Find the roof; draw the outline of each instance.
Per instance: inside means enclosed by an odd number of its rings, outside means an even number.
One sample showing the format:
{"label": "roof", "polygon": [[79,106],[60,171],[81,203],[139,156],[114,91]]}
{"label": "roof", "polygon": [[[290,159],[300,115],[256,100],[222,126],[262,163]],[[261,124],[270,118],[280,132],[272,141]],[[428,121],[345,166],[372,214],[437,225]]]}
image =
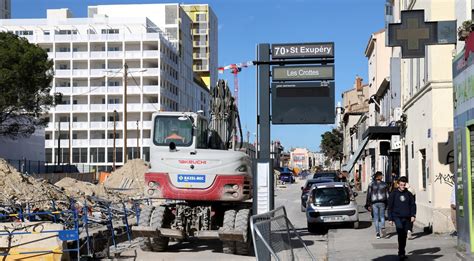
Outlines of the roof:
{"label": "roof", "polygon": [[314,187],[318,188],[322,187],[320,188],[327,187],[346,187],[348,186],[347,183],[343,182],[333,182],[329,183],[320,183],[313,185]]}

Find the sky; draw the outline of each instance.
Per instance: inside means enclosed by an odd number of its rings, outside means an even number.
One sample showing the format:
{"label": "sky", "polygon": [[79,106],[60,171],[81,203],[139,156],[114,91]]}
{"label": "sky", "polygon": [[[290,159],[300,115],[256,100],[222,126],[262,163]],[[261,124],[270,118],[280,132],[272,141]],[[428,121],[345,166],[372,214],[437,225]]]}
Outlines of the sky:
{"label": "sky", "polygon": [[[380,0],[242,0],[235,1],[223,0],[197,1],[193,0],[179,2],[184,4],[203,3],[209,4],[218,17],[218,34],[219,40],[218,60],[220,66],[236,63],[256,60],[256,45],[262,43],[335,42],[335,48],[336,88],[335,103],[342,102],[341,93],[352,88],[356,75],[361,76],[367,83],[367,59],[364,52],[371,34],[384,28],[384,1]],[[76,17],[87,17],[87,6],[105,4],[170,3],[176,3],[176,1],[145,0],[12,0],[12,18],[46,18],[46,9],[59,8],[70,8]],[[286,151],[298,147],[304,147],[318,152],[322,134],[335,126],[333,125],[273,125],[271,129],[272,140],[280,140]],[[243,131],[250,132],[251,142],[256,131],[256,73],[255,67],[243,69],[239,76],[239,107]],[[233,76],[229,71],[218,77],[228,80],[233,90]]]}

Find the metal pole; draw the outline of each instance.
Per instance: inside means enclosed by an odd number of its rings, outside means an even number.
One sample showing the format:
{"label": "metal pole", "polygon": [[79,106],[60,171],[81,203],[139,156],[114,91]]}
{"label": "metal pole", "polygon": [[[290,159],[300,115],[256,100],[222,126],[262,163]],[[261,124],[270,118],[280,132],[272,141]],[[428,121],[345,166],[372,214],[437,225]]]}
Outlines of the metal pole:
{"label": "metal pole", "polygon": [[113,134],[113,167],[113,171],[115,171],[116,157],[116,118],[117,112],[115,109],[113,113],[114,113],[113,117],[114,121]]}
{"label": "metal pole", "polygon": [[69,154],[68,152],[69,160],[69,171],[70,173],[70,169],[72,162],[72,140],[70,139],[72,139],[71,135],[72,137],[71,122],[71,117],[69,117]]}
{"label": "metal pole", "polygon": [[137,127],[137,143],[136,150],[137,148],[136,156],[137,154],[136,158],[140,158],[140,153],[139,149],[140,151],[139,142],[139,122],[138,119],[136,123]]}
{"label": "metal pole", "polygon": [[124,72],[123,76],[124,86],[124,103],[123,101],[124,107],[124,113],[123,117],[124,127],[123,132],[124,130],[123,140],[124,158],[123,160],[124,164],[126,163],[128,158],[127,147],[127,96],[128,76],[128,66],[125,62],[124,67]]}
{"label": "metal pole", "polygon": [[[270,117],[270,64],[260,64],[258,67],[258,72],[259,108],[259,133],[259,141],[256,146],[260,145],[258,156],[259,162],[265,162],[269,164],[270,170],[268,182],[269,196],[269,209],[274,210],[274,184],[273,168],[270,157],[270,138],[271,140]],[[270,44],[258,44],[258,62],[266,62],[270,61]]]}
{"label": "metal pole", "polygon": [[61,135],[61,120],[59,120],[58,125],[58,153],[57,151],[58,155],[57,154],[58,158],[58,170],[61,162],[61,149],[60,145],[61,139],[60,133]]}

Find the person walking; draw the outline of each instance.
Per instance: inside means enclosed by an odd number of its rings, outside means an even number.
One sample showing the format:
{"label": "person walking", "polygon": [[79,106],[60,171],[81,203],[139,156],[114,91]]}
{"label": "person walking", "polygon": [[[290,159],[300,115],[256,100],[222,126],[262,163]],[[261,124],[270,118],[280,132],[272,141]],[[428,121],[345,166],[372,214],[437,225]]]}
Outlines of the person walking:
{"label": "person walking", "polygon": [[405,250],[407,239],[407,235],[409,227],[409,224],[415,222],[416,216],[416,206],[415,199],[411,192],[406,189],[407,177],[400,177],[398,181],[398,188],[391,193],[389,197],[388,204],[388,217],[390,225],[395,224],[398,237],[398,252],[399,260],[404,260],[407,258],[406,255]]}
{"label": "person walking", "polygon": [[383,176],[382,172],[378,171],[375,174],[375,180],[369,184],[367,195],[366,206],[372,211],[373,217],[373,222],[375,225],[376,234],[376,238],[379,239],[382,237],[385,237],[385,211],[388,198],[388,185],[382,180]]}
{"label": "person walking", "polygon": [[[407,238],[408,240],[412,240],[414,239],[413,234],[413,222],[410,222],[408,226]],[[406,186],[406,190],[408,190],[413,196],[415,203],[416,201],[416,192],[414,188],[407,182],[405,188]],[[407,180],[408,182],[408,177]]]}

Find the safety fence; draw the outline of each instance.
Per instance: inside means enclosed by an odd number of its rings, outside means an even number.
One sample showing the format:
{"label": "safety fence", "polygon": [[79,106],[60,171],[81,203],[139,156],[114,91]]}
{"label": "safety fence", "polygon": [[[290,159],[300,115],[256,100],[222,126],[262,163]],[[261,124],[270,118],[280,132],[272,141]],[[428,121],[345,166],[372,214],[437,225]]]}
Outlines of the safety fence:
{"label": "safety fence", "polygon": [[286,210],[283,206],[281,206],[272,211],[257,215],[251,216],[251,228],[254,245],[254,248],[257,260],[261,261],[274,260],[316,260],[303,241],[295,229],[291,222],[287,217]]}
{"label": "safety fence", "polygon": [[141,206],[151,203],[144,199],[119,202],[113,202],[90,196],[87,201],[81,202],[72,199],[68,202],[57,200],[29,202],[18,204],[0,204],[0,256],[15,259],[55,257],[67,255],[72,258],[79,260],[83,258],[105,258],[110,256],[110,249],[125,249],[133,243],[137,244],[137,240],[133,241],[131,227],[139,222]]}

